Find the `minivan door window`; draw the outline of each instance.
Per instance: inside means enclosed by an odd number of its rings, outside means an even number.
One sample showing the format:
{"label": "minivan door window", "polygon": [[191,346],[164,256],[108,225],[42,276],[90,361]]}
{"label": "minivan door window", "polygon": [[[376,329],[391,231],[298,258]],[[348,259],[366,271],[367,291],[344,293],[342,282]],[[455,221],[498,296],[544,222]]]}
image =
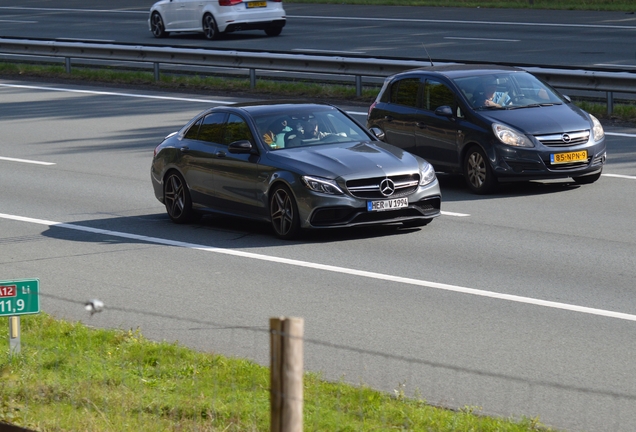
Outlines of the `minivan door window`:
{"label": "minivan door window", "polygon": [[453,113],[457,113],[458,104],[454,93],[445,83],[437,80],[426,79],[421,96],[421,105],[415,130],[416,149],[415,153],[425,158],[436,167],[449,166],[454,166],[458,164],[458,150],[457,138],[458,134],[456,118],[436,115],[434,110],[443,106],[449,106]]}
{"label": "minivan door window", "polygon": [[382,128],[385,133],[385,138],[387,142],[410,152],[415,151],[415,142],[414,131],[417,119],[419,94],[421,90],[421,80],[418,76],[414,78],[405,78],[391,83],[390,96],[391,113],[387,115],[383,121]]}

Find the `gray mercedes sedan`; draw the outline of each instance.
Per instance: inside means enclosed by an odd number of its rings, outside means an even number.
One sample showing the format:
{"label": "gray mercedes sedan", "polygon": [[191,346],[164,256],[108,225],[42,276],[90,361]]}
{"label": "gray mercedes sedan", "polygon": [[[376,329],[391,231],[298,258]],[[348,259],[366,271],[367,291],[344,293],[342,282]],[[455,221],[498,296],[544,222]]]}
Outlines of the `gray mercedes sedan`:
{"label": "gray mercedes sedan", "polygon": [[199,114],[178,131],[169,135],[155,149],[151,167],[151,178],[156,198],[164,204],[171,220],[177,223],[189,222],[206,212],[211,212],[271,222],[276,237],[286,239],[294,238],[304,229],[317,229],[380,224],[400,224],[407,227],[424,226],[440,215],[441,193],[433,167],[424,159],[381,141],[346,113],[335,106],[309,103],[284,103],[259,102],[211,108]]}

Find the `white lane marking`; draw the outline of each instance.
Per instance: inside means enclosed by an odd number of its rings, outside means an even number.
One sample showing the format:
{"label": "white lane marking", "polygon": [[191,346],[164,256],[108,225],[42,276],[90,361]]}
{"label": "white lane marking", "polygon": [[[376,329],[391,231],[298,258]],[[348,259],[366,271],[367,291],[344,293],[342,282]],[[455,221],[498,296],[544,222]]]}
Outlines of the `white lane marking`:
{"label": "white lane marking", "polygon": [[0,22],[5,23],[14,23],[29,24],[33,24],[38,23],[38,21],[34,21],[18,20],[0,20]]}
{"label": "white lane marking", "polygon": [[46,162],[30,160],[14,158],[4,157],[0,157],[0,160],[2,160],[14,162],[26,163],[44,165],[55,165],[55,163],[50,162]]}
{"label": "white lane marking", "polygon": [[441,211],[441,213],[442,215],[460,217],[468,217],[471,215],[469,214],[459,213],[453,212]]}
{"label": "white lane marking", "polygon": [[57,12],[86,12],[101,13],[105,12],[118,13],[128,13],[143,14],[148,15],[149,11],[138,11],[116,10],[109,10],[87,9],[82,9],[60,8],[45,8],[25,7],[21,7],[16,6],[12,7],[0,7],[0,9],[13,10],[24,10],[37,11],[50,12],[48,11]]}
{"label": "white lane marking", "polygon": [[557,27],[580,28],[595,28],[624,29],[635,30],[636,26],[611,25],[589,24],[575,24],[553,23],[512,22],[494,21],[449,20],[439,19],[418,19],[396,18],[381,18],[359,17],[317,16],[301,16],[287,15],[287,18],[318,19],[333,20],[364,21],[378,21],[397,22],[401,23],[405,22],[420,23],[435,23],[458,24],[477,24],[519,26]]}
{"label": "white lane marking", "polygon": [[233,101],[209,100],[201,99],[187,98],[160,96],[116,92],[98,91],[84,90],[38,86],[22,85],[8,84],[0,83],[0,87],[25,89],[54,91],[61,92],[67,92],[83,94],[90,94],[112,96],[117,96],[137,98],[155,99],[203,103],[224,104],[233,104]]}
{"label": "white lane marking", "polygon": [[636,134],[621,133],[609,132],[605,132],[605,135],[615,136],[628,137],[632,137],[636,138]]}
{"label": "white lane marking", "polygon": [[632,176],[615,174],[605,174],[605,173],[601,176],[608,177],[618,178],[625,179],[636,180],[636,176]]}
{"label": "white lane marking", "polygon": [[493,41],[512,42],[520,42],[520,40],[516,39],[504,39],[484,38],[464,37],[444,37],[444,39],[461,40],[465,40],[486,41]]}
{"label": "white lane marking", "polygon": [[391,275],[336,266],[321,264],[298,260],[214,247],[179,241],[95,228],[72,224],[5,214],[0,213],[0,218],[11,220],[92,233],[164,245],[190,249],[283,264],[373,279],[424,287],[518,303],[544,307],[631,321],[636,321],[636,315],[582,306],[533,298],[482,290]]}

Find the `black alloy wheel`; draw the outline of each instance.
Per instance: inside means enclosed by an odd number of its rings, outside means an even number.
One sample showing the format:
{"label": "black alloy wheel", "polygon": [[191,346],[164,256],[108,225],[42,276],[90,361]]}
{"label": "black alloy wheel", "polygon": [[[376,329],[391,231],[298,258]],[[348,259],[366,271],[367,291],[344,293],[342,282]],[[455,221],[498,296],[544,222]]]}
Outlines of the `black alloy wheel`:
{"label": "black alloy wheel", "polygon": [[573,177],[574,182],[578,184],[590,184],[596,182],[601,176],[602,172],[598,172],[598,173],[590,175],[575,177]]}
{"label": "black alloy wheel", "polygon": [[280,35],[282,31],[282,27],[278,26],[270,26],[272,27],[267,27],[265,30],[266,35],[269,36],[276,36]]}
{"label": "black alloy wheel", "polygon": [[154,12],[151,17],[151,30],[155,38],[162,38],[167,36],[169,34],[165,31],[165,27],[161,16],[158,12]]}
{"label": "black alloy wheel", "polygon": [[467,152],[464,159],[463,170],[466,181],[469,188],[473,193],[480,194],[486,194],[492,192],[495,188],[497,184],[497,180],[494,175],[483,150],[477,146],[472,146]]}
{"label": "black alloy wheel", "polygon": [[189,222],[193,219],[193,215],[192,202],[190,194],[184,179],[178,172],[174,171],[169,173],[164,182],[164,203],[168,214],[171,220],[176,223],[181,224]]}
{"label": "black alloy wheel", "polygon": [[203,30],[205,38],[209,40],[213,40],[218,38],[219,34],[214,18],[211,14],[206,14],[203,18]]}
{"label": "black alloy wheel", "polygon": [[284,186],[277,186],[270,196],[270,215],[272,226],[275,232],[276,236],[282,239],[293,239],[297,234],[300,226],[297,206],[294,198],[289,189]]}

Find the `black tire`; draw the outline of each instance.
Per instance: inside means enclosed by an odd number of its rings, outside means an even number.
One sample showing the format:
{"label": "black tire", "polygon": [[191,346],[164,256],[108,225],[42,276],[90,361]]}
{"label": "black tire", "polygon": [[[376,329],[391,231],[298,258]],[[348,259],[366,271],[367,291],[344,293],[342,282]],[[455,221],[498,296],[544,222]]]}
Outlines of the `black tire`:
{"label": "black tire", "polygon": [[578,184],[590,184],[596,182],[601,176],[602,172],[598,172],[598,173],[590,175],[583,176],[577,177],[573,177],[574,182]]}
{"label": "black tire", "polygon": [[151,19],[151,30],[155,38],[163,38],[169,35],[165,30],[165,26],[163,20],[161,16],[158,12],[153,12]]}
{"label": "black tire", "polygon": [[277,26],[273,26],[265,29],[265,32],[267,36],[278,36],[280,35],[282,31],[282,27]]}
{"label": "black tire", "polygon": [[195,218],[195,214],[192,208],[192,200],[186,183],[182,176],[177,171],[171,171],[166,177],[164,183],[164,202],[168,215],[173,222],[180,224],[188,223]]}
{"label": "black tire", "polygon": [[402,227],[405,228],[411,228],[422,227],[427,225],[433,220],[431,219],[415,219],[417,220],[413,220],[402,222]]}
{"label": "black tire", "polygon": [[494,174],[486,156],[483,150],[477,146],[472,146],[466,153],[464,158],[463,171],[466,182],[472,193],[479,194],[487,194],[493,192],[496,188],[497,184],[497,180]]}
{"label": "black tire", "polygon": [[276,186],[271,192],[269,201],[270,217],[272,226],[277,237],[283,239],[292,239],[298,234],[300,225],[298,212],[298,208],[296,204],[295,199],[290,190],[284,186]]}
{"label": "black tire", "polygon": [[210,14],[205,14],[202,21],[203,31],[204,35],[207,40],[213,40],[218,39],[219,33],[214,17]]}

